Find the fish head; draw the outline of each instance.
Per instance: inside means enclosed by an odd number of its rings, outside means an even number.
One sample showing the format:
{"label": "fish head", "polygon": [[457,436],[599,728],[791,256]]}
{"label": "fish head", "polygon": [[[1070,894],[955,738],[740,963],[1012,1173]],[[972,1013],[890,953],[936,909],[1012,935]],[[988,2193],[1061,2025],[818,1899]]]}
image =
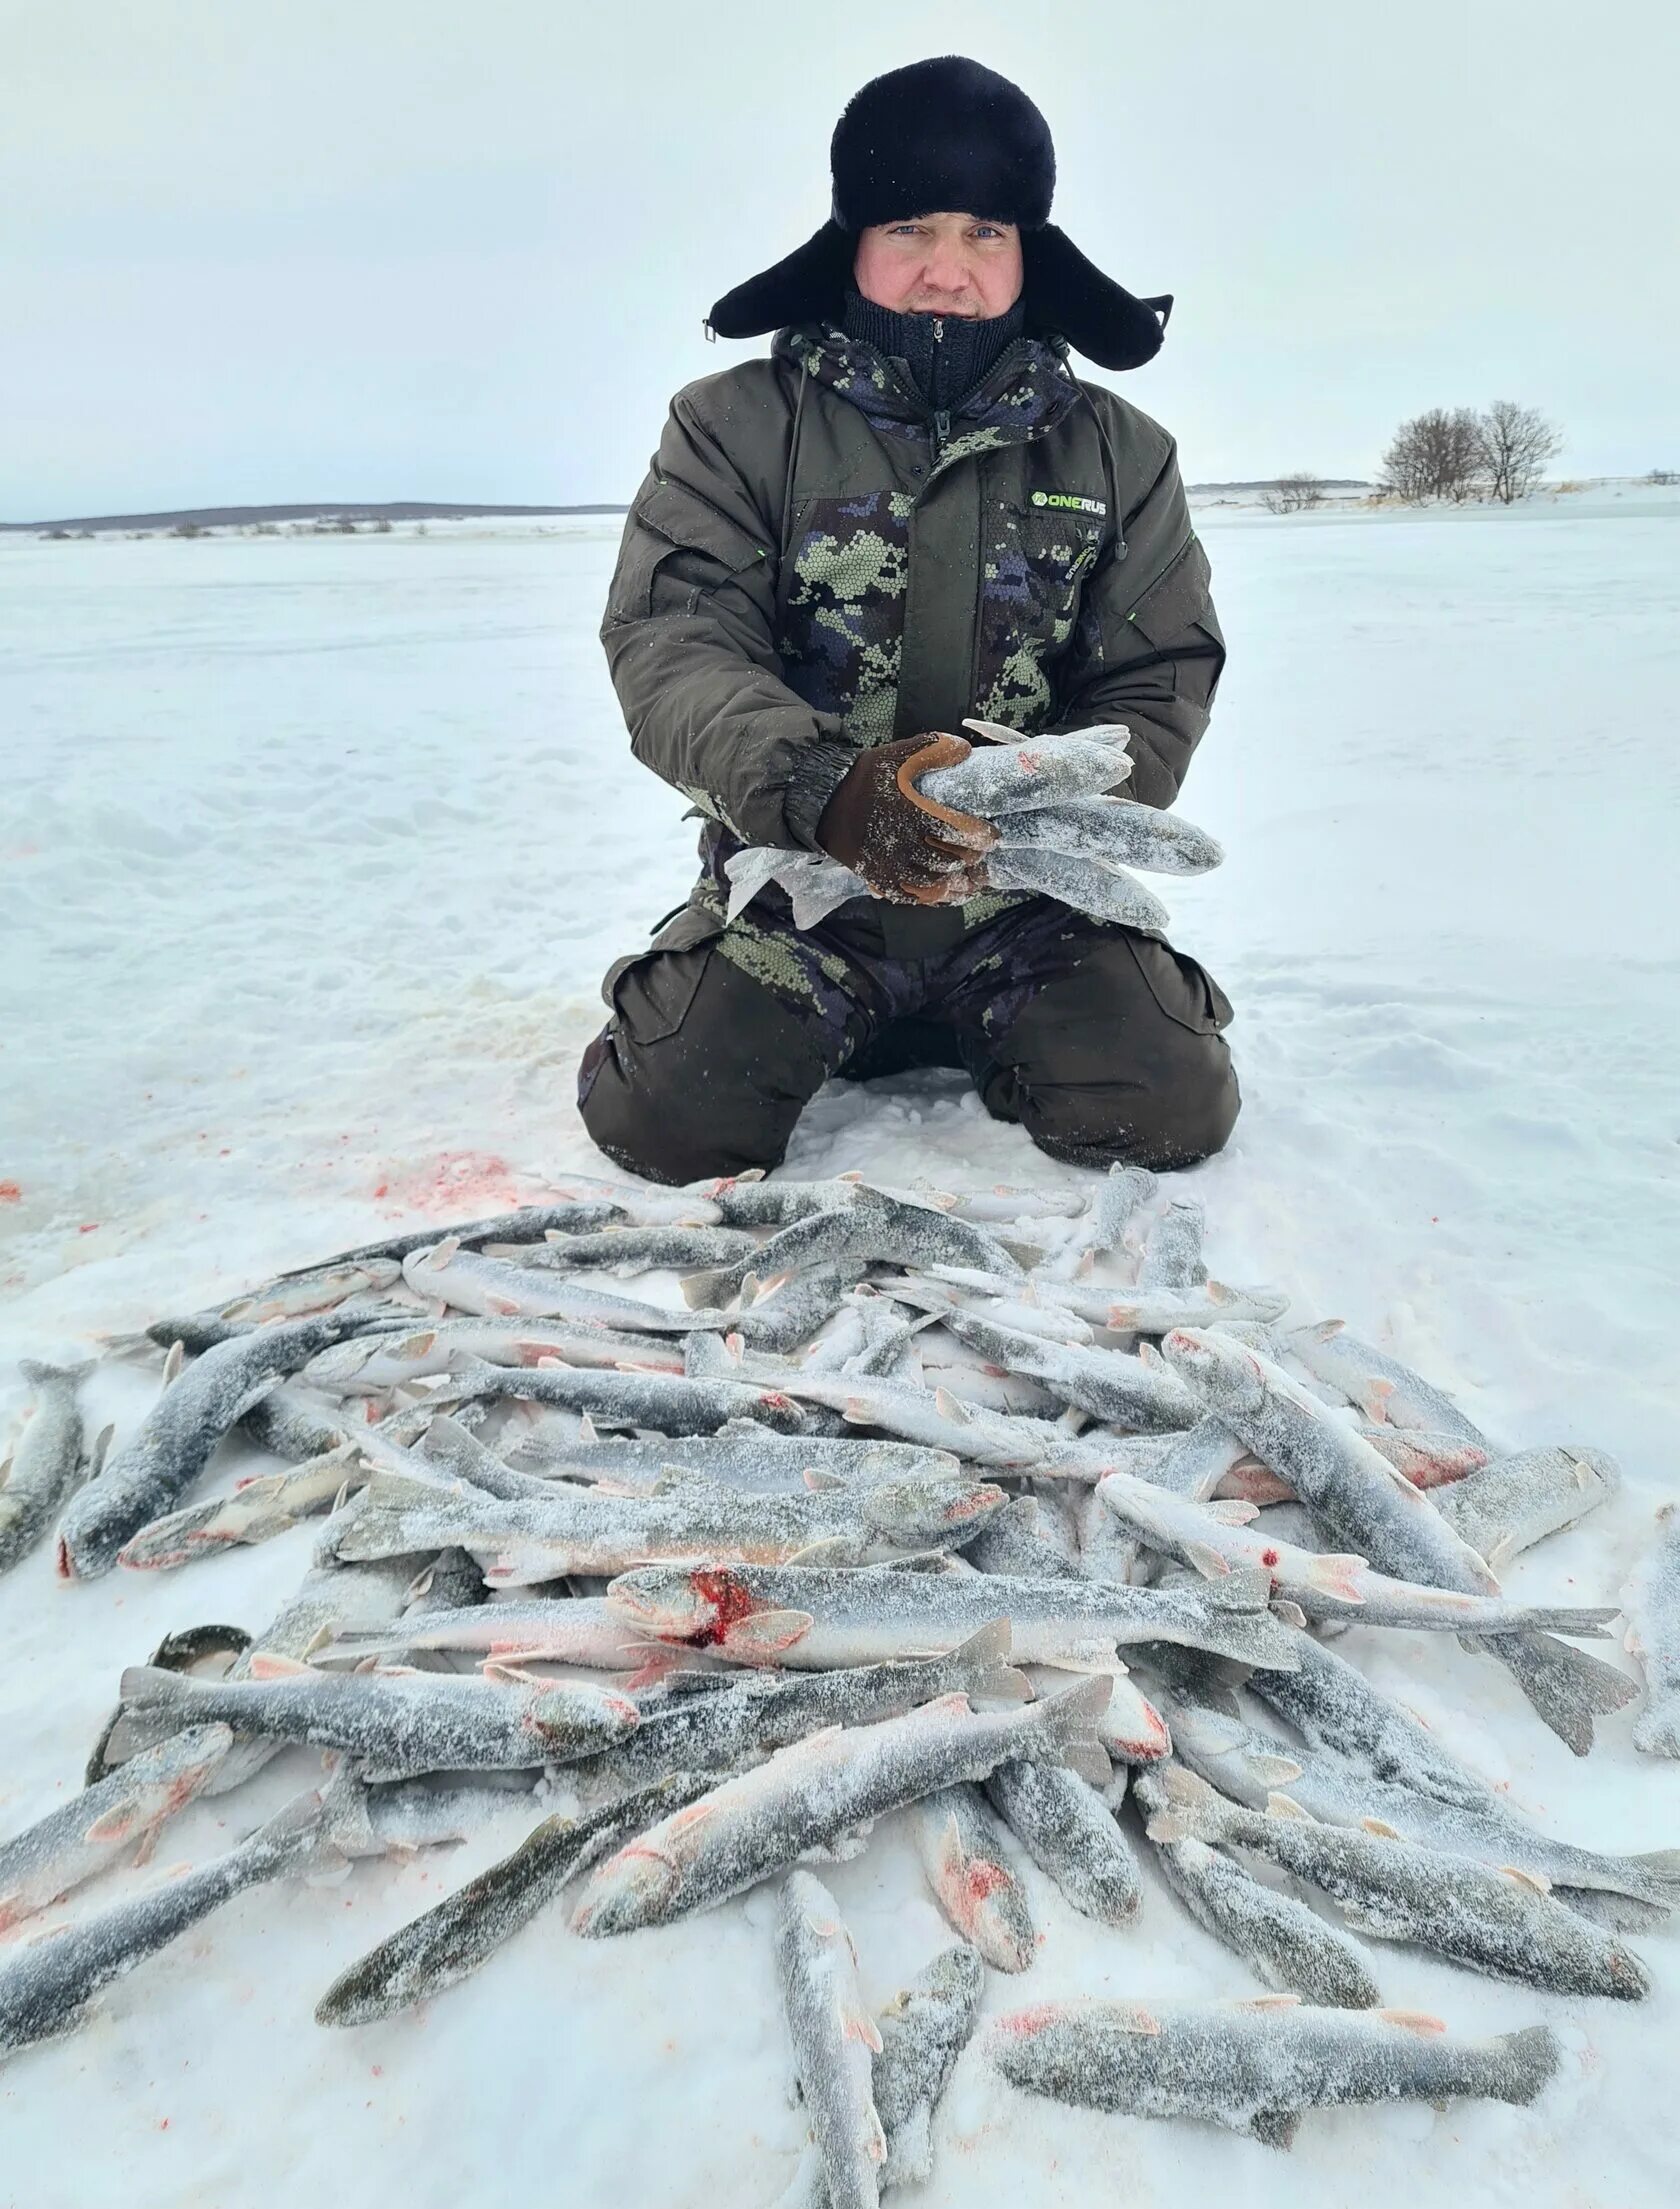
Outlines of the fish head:
{"label": "fish head", "polygon": [[883,1538],[901,1545],[948,1540],[976,1531],[1010,1500],[997,1484],[978,1480],[958,1480],[887,1482],[866,1491],[865,1502],[870,1523]]}
{"label": "fish head", "polygon": [[609,1585],[606,1601],[642,1632],[664,1641],[679,1641],[698,1647],[712,1647],[727,1641],[732,1628],[763,1607],[735,1570],[727,1565],[691,1567],[642,1567],[617,1577]]}
{"label": "fish head", "polygon": [[1170,1366],[1203,1400],[1218,1411],[1257,1414],[1265,1400],[1265,1381],[1261,1366],[1251,1350],[1227,1335],[1180,1327],[1163,1336],[1162,1348]]}
{"label": "fish head", "polygon": [[628,1844],[602,1865],[590,1880],[570,1922],[574,1931],[590,1937],[604,1937],[631,1931],[656,1920],[680,1888],[682,1873],[675,1859],[658,1846],[653,1835],[645,1835]]}

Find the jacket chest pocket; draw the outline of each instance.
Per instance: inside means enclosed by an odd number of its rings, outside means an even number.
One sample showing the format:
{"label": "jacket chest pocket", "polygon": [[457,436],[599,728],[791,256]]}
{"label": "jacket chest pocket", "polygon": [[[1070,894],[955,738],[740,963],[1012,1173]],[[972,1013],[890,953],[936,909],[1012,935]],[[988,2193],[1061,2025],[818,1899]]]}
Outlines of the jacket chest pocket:
{"label": "jacket chest pocket", "polygon": [[789,686],[817,710],[842,715],[851,734],[868,743],[890,733],[899,671],[909,559],[909,520],[914,501],[910,494],[876,489],[848,496],[810,498],[801,502],[782,564],[779,584],[777,648]]}
{"label": "jacket chest pocket", "polygon": [[1070,639],[1079,608],[1084,580],[1095,566],[1103,547],[1104,525],[1099,517],[1025,506],[998,510],[988,535],[981,580],[983,626],[990,625],[1000,634],[1012,625],[1022,637],[1034,638],[1050,651],[1060,650]]}

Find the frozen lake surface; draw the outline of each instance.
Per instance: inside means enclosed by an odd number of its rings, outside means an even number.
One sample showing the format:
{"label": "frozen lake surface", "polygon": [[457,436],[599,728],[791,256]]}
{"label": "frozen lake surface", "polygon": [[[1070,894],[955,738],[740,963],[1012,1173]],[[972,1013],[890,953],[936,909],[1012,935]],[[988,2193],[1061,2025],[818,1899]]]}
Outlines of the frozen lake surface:
{"label": "frozen lake surface", "polygon": [[[400,1224],[476,1215],[537,1192],[556,1167],[601,1167],[572,1106],[575,1058],[602,1018],[600,972],[685,895],[693,864],[683,801],[632,761],[595,636],[617,524],[347,537],[0,543],[0,716],[9,758],[0,826],[0,1424],[24,1403],[12,1356],[59,1356]],[[1680,816],[1680,497],[1608,486],[1526,510],[1270,518],[1239,507],[1201,513],[1232,658],[1183,805],[1231,854],[1218,874],[1165,885],[1176,934],[1228,987],[1246,1106],[1229,1151],[1185,1179],[1206,1202],[1214,1272],[1287,1288],[1299,1319],[1339,1314],[1447,1387],[1502,1442],[1590,1441],[1619,1455],[1629,1486],[1610,1509],[1511,1568],[1512,1593],[1611,1602],[1680,1479],[1680,922],[1672,862]],[[583,2209],[769,2207],[792,2174],[802,2120],[787,2107],[766,1893],[629,1944],[578,1942],[552,1911],[474,1979],[419,2013],[350,2035],[319,2031],[312,2006],[340,1968],[518,1839],[519,1815],[449,1855],[361,1867],[340,1886],[258,1889],[116,1988],[88,2030],[0,2069],[1,2197],[27,2209],[122,2201],[134,2209],[354,2198],[424,2209],[554,2198]],[[1386,1999],[1490,2031],[1549,2017],[1566,2039],[1565,2072],[1532,2111],[1473,2104],[1308,2117],[1291,2156],[1197,2128],[1102,2117],[1014,2097],[967,2057],[943,2112],[928,2209],[1237,2197],[1322,2209],[1446,2199],[1538,2209],[1653,2209],[1680,2191],[1680,2154],[1662,2108],[1680,2025],[1674,1934],[1636,1937],[1658,1991],[1637,2007],[1552,2000],[1395,1950],[1375,1952]],[[304,1572],[309,1529],[187,1572],[56,1585],[43,1552],[0,1584],[0,1836],[64,1798],[112,1702],[118,1673],[170,1629],[212,1618],[260,1628]],[[1582,1766],[1544,1732],[1500,1673],[1435,1637],[1363,1633],[1342,1644],[1513,1799],[1569,1839],[1633,1849],[1680,1842],[1680,1769],[1633,1755],[1624,1714]],[[1078,1179],[984,1116],[951,1076],[825,1091],[802,1125],[787,1170],[949,1183]],[[1067,1993],[1249,1995],[1260,1989],[1151,1882],[1135,1931],[1098,1933],[1035,1881],[1046,1942],[1028,1980],[989,1984],[988,2010]],[[948,1938],[897,1820],[831,1877],[880,2003]],[[158,1866],[88,1892],[87,1904],[211,1854],[310,1779],[301,1755],[169,1829]],[[104,1415],[137,1418],[152,1385],[142,1368],[100,1377]]]}

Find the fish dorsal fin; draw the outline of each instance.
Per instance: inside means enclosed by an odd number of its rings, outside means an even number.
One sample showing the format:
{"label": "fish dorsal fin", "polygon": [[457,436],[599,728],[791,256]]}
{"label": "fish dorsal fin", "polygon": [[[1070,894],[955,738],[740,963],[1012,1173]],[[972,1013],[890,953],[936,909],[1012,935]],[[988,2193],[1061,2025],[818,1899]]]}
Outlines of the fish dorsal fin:
{"label": "fish dorsal fin", "polygon": [[494,1683],[526,1688],[546,1688],[554,1683],[524,1668],[508,1656],[486,1660],[481,1669],[481,1677]]}
{"label": "fish dorsal fin", "polygon": [[460,1236],[451,1234],[444,1237],[434,1248],[429,1255],[427,1263],[431,1268],[440,1270],[458,1255],[462,1247]]}
{"label": "fish dorsal fin", "polygon": [[[114,1806],[87,1827],[83,1836],[84,1841],[96,1845],[121,1845],[139,1830],[139,1815],[134,1803],[126,1802]],[[4,1896],[0,1894],[0,1904],[4,1903]]]}
{"label": "fish dorsal fin", "polygon": [[1151,2037],[1158,2036],[1162,2030],[1160,2019],[1141,2002],[1124,2001],[1104,2006],[1104,2023],[1120,2030]]}
{"label": "fish dorsal fin", "polygon": [[1360,1818],[1359,1825],[1362,1830],[1376,1837],[1397,1841],[1404,1838],[1392,1824],[1373,1816]]}
{"label": "fish dorsal fin", "polygon": [[171,1346],[166,1356],[162,1378],[162,1384],[166,1389],[177,1379],[183,1368],[185,1355],[185,1347],[184,1340],[178,1338]]}
{"label": "fish dorsal fin", "polygon": [[1268,1794],[1266,1804],[1266,1815],[1279,1820],[1313,1824],[1317,1823],[1306,1810],[1287,1795],[1275,1791]]}
{"label": "fish dorsal fin", "polygon": [[1399,2009],[1382,2008],[1375,2013],[1383,2022],[1423,2037],[1437,2037],[1448,2030],[1445,2021],[1428,2013]]}
{"label": "fish dorsal fin", "polygon": [[935,1390],[935,1404],[940,1415],[960,1426],[973,1424],[973,1414],[970,1408],[964,1404],[943,1386]]}
{"label": "fish dorsal fin", "polygon": [[1215,1500],[1201,1505],[1203,1510],[1223,1524],[1235,1527],[1248,1525],[1259,1517],[1259,1506],[1249,1500],[1232,1498]]}
{"label": "fish dorsal fin", "polygon": [[1264,1752],[1250,1753],[1246,1760],[1253,1775],[1267,1786],[1269,1792],[1282,1789],[1303,1775],[1304,1766],[1286,1757]]}
{"label": "fish dorsal fin", "polygon": [[273,1651],[258,1649],[249,1653],[246,1667],[249,1678],[257,1682],[302,1676],[311,1677],[318,1676],[316,1668],[295,1658]]}
{"label": "fish dorsal fin", "polygon": [[1282,1622],[1299,1631],[1304,1630],[1307,1625],[1306,1613],[1298,1604],[1286,1598],[1274,1598],[1271,1608],[1275,1616]]}
{"label": "fish dorsal fin", "polygon": [[1539,1894],[1545,1895],[1551,1892],[1551,1882],[1542,1875],[1516,1866],[1507,1865],[1500,1867],[1501,1875]]}
{"label": "fish dorsal fin", "polygon": [[1319,1342],[1328,1342],[1345,1329],[1346,1321],[1339,1318],[1332,1318],[1308,1327],[1305,1331]]}
{"label": "fish dorsal fin", "polygon": [[839,1476],[813,1467],[805,1470],[803,1476],[804,1484],[809,1491],[820,1494],[846,1489],[849,1484]]}

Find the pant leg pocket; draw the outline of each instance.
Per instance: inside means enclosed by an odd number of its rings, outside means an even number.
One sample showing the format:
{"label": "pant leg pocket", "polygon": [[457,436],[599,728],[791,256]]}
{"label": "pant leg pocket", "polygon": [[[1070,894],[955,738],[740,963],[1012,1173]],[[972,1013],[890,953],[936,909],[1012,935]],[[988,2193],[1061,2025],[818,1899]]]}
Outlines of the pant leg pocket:
{"label": "pant leg pocket", "polygon": [[1161,939],[1123,930],[1123,935],[1144,982],[1161,1011],[1177,1024],[1200,1035],[1222,1032],[1234,1018],[1232,1003],[1216,981],[1197,961]]}
{"label": "pant leg pocket", "polygon": [[649,948],[613,963],[603,983],[603,996],[614,1012],[614,1023],[633,1044],[650,1044],[677,1034],[686,1020],[711,956],[711,946],[724,925],[713,914],[688,906],[656,934]]}

